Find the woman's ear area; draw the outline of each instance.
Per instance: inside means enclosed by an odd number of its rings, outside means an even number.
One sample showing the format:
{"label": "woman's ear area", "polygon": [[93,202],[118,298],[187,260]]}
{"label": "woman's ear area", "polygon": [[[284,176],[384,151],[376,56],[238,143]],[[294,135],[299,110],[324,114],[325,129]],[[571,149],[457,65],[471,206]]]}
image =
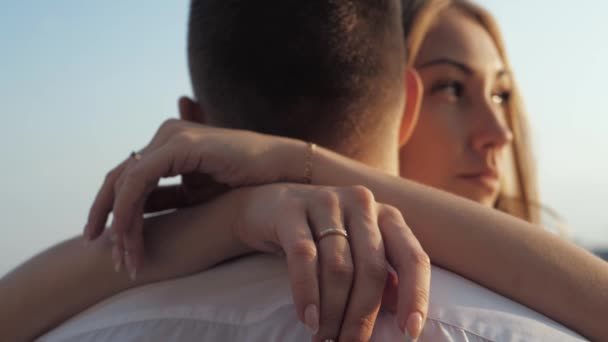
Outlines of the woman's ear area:
{"label": "woman's ear area", "polygon": [[181,121],[182,120],[188,121],[196,123],[205,124],[207,120],[205,115],[199,103],[192,99],[186,96],[181,96],[178,101],[178,107]]}
{"label": "woman's ear area", "polygon": [[422,82],[416,70],[412,68],[407,68],[405,75],[406,95],[406,101],[400,127],[399,138],[399,146],[402,147],[408,142],[417,124],[419,113],[423,98],[423,91],[424,93]]}

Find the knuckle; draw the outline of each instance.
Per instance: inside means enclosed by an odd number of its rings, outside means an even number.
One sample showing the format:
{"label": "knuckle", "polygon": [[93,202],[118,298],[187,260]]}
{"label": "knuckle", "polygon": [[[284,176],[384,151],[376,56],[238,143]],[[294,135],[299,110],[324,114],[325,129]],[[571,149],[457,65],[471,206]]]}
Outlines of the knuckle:
{"label": "knuckle", "polygon": [[365,264],[361,266],[361,271],[364,276],[371,281],[378,284],[384,285],[388,276],[388,267],[386,261],[379,258],[368,258]]}
{"label": "knuckle", "polygon": [[315,245],[312,241],[308,240],[301,240],[294,243],[290,249],[288,255],[297,260],[303,261],[307,263],[312,263],[316,261],[317,257],[317,250]]}
{"label": "knuckle", "polygon": [[303,211],[305,210],[305,206],[301,199],[296,197],[290,196],[285,196],[285,198],[280,202],[284,212],[294,212]]}
{"label": "knuckle", "polygon": [[430,258],[427,253],[422,250],[418,249],[411,252],[410,256],[412,264],[416,267],[425,269],[430,268],[431,263]]}
{"label": "knuckle", "polygon": [[395,230],[403,228],[405,222],[400,211],[394,207],[388,206],[383,205],[378,216],[378,225],[385,229]]}
{"label": "knuckle", "polygon": [[401,223],[403,217],[401,211],[396,208],[396,207],[389,205],[384,205],[382,206],[383,216],[386,216],[387,219],[392,221],[393,222],[397,222]]}
{"label": "knuckle", "polygon": [[360,185],[355,185],[357,186],[352,186],[348,188],[350,198],[355,203],[361,206],[366,207],[370,207],[375,201],[373,193],[369,189],[365,187]]}
{"label": "knuckle", "polygon": [[351,261],[347,259],[344,255],[335,255],[322,258],[325,266],[327,271],[332,277],[337,278],[344,281],[348,281],[353,278],[354,272],[354,267]]}
{"label": "knuckle", "polygon": [[171,118],[166,120],[160,125],[159,132],[169,133],[174,131],[177,127],[180,121],[180,120],[173,118]]}
{"label": "knuckle", "polygon": [[181,132],[175,134],[172,139],[173,143],[177,144],[179,146],[189,146],[195,143],[195,137],[191,134],[185,131],[181,131]]}
{"label": "knuckle", "polygon": [[321,189],[323,190],[317,190],[317,195],[315,201],[319,206],[326,208],[338,208],[339,206],[339,199],[336,193],[330,190],[326,189]]}

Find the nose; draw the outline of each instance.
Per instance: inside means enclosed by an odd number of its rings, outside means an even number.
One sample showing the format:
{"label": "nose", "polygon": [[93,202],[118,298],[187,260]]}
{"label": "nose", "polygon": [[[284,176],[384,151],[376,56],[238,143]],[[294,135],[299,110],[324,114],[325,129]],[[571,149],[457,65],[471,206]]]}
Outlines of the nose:
{"label": "nose", "polygon": [[506,109],[495,103],[490,99],[484,101],[479,105],[477,118],[472,138],[472,143],[475,150],[482,152],[489,149],[500,150],[510,144],[513,140],[513,134],[506,121]]}

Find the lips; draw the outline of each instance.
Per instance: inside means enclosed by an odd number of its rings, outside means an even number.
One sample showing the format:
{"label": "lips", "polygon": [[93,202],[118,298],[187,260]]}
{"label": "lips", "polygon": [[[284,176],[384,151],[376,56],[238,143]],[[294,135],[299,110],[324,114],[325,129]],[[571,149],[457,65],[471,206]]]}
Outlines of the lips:
{"label": "lips", "polygon": [[493,169],[485,169],[478,171],[465,173],[460,175],[460,178],[473,183],[476,185],[481,186],[491,191],[496,191],[499,187],[499,177],[497,171]]}

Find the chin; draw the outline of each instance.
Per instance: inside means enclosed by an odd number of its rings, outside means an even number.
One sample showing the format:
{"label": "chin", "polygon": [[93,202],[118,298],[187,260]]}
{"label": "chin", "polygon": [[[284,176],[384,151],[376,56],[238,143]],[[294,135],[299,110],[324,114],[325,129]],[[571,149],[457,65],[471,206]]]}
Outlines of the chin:
{"label": "chin", "polygon": [[497,196],[485,196],[487,197],[480,198],[476,200],[479,203],[483,205],[488,207],[493,208],[496,206]]}
{"label": "chin", "polygon": [[490,207],[494,207],[499,193],[498,189],[491,191],[487,188],[483,187],[460,186],[452,190],[455,191],[447,190],[453,193],[462,197],[464,197],[480,204],[484,206]]}

